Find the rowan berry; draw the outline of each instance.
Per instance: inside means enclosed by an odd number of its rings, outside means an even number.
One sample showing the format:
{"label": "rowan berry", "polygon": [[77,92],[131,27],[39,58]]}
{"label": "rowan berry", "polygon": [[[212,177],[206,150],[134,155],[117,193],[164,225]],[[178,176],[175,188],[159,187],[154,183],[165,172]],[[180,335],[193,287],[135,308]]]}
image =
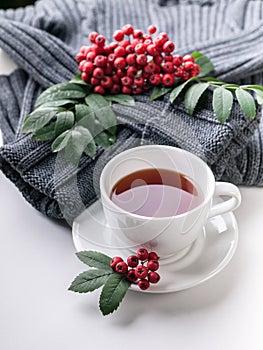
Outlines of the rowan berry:
{"label": "rowan berry", "polygon": [[130,44],[128,45],[127,45],[125,49],[126,49],[126,51],[128,54],[133,53],[134,53],[135,50],[134,45]]}
{"label": "rowan berry", "polygon": [[144,54],[139,54],[136,59],[136,61],[139,65],[143,66],[147,64],[147,56]]}
{"label": "rowan berry", "polygon": [[149,79],[150,83],[155,86],[160,84],[162,82],[162,78],[161,78],[160,74],[152,74]]}
{"label": "rowan berry", "polygon": [[159,256],[154,252],[150,252],[148,258],[150,260],[159,260]]}
{"label": "rowan berry", "polygon": [[86,57],[85,54],[80,52],[81,53],[76,54],[75,58],[76,58],[77,63],[79,63],[84,60],[85,60]]}
{"label": "rowan berry", "polygon": [[104,76],[100,81],[101,86],[106,89],[107,89],[111,88],[113,84],[112,79],[112,78],[108,76]]}
{"label": "rowan berry", "polygon": [[149,253],[148,253],[147,249],[143,248],[139,248],[137,251],[137,255],[138,259],[142,260],[143,261],[147,259],[148,259],[148,257]]}
{"label": "rowan berry", "polygon": [[147,73],[152,73],[154,72],[156,68],[156,64],[154,62],[150,62],[144,67],[144,71]]}
{"label": "rowan berry", "polygon": [[133,53],[131,53],[126,56],[126,61],[129,66],[132,66],[136,64],[136,59],[137,55]]}
{"label": "rowan berry", "polygon": [[153,59],[156,64],[159,65],[163,62],[163,57],[160,55],[159,54],[157,50],[155,51],[157,51],[157,55],[154,56]]}
{"label": "rowan berry", "polygon": [[99,34],[96,32],[91,32],[89,35],[89,40],[91,43],[95,43],[95,41]]}
{"label": "rowan berry", "polygon": [[170,73],[174,72],[174,66],[172,62],[165,62],[163,66],[163,71],[166,73]]}
{"label": "rowan berry", "polygon": [[97,55],[94,60],[94,64],[98,67],[105,67],[107,63],[107,57],[102,55]]}
{"label": "rowan berry", "polygon": [[184,62],[184,69],[185,71],[189,71],[194,68],[194,63],[191,61],[188,61]]}
{"label": "rowan berry", "polygon": [[194,59],[191,55],[187,54],[188,55],[183,56],[183,61],[185,62],[189,61],[194,63]]}
{"label": "rowan berry", "polygon": [[138,39],[143,37],[143,32],[140,30],[134,30],[133,35],[134,38],[137,39]]}
{"label": "rowan berry", "polygon": [[135,270],[135,274],[137,278],[141,278],[139,279],[147,277],[148,273],[148,268],[142,265],[138,265]]}
{"label": "rowan berry", "polygon": [[175,80],[174,76],[170,73],[165,73],[167,74],[164,74],[162,78],[162,82],[165,87],[170,87],[174,85],[175,81]]}
{"label": "rowan berry", "polygon": [[144,83],[144,78],[141,76],[137,76],[139,77],[135,77],[134,80],[134,84],[138,87],[143,87]]}
{"label": "rowan berry", "polygon": [[126,72],[124,69],[119,69],[121,68],[117,69],[116,73],[120,78],[124,76],[125,76]]}
{"label": "rowan berry", "polygon": [[131,87],[125,86],[123,86],[122,89],[122,93],[125,94],[131,94],[132,90]]}
{"label": "rowan berry", "polygon": [[118,263],[117,263],[115,267],[115,271],[120,274],[126,274],[128,271],[128,265],[123,261]]}
{"label": "rowan berry", "polygon": [[164,61],[167,62],[172,62],[173,60],[173,56],[168,54],[167,53],[164,57]]}
{"label": "rowan berry", "polygon": [[95,43],[99,46],[104,46],[106,38],[105,40],[105,37],[102,35],[98,35],[95,40]]}
{"label": "rowan berry", "polygon": [[93,77],[98,78],[96,79],[101,79],[104,75],[104,70],[102,68],[98,67],[94,69],[93,73]]}
{"label": "rowan berry", "polygon": [[136,255],[132,255],[127,258],[127,262],[128,266],[132,267],[136,267],[138,264],[139,260],[137,256]]}
{"label": "rowan berry", "polygon": [[123,261],[123,259],[121,257],[117,256],[116,256],[112,258],[110,262],[110,267],[113,269],[115,269],[115,267],[117,264],[118,263]]}
{"label": "rowan berry", "polygon": [[136,86],[132,88],[132,93],[135,95],[141,94],[143,90],[141,87],[137,86]]}
{"label": "rowan berry", "polygon": [[159,262],[156,260],[148,260],[147,264],[147,268],[152,271],[155,271],[159,269]]}
{"label": "rowan berry", "polygon": [[168,41],[164,43],[163,47],[163,51],[166,53],[170,53],[174,51],[175,47],[174,43],[172,41]]}
{"label": "rowan berry", "polygon": [[93,86],[99,85],[100,80],[94,77],[91,77],[90,81],[91,85],[95,85]]}
{"label": "rowan berry", "polygon": [[121,57],[117,57],[114,61],[114,67],[118,69],[124,69],[126,65],[126,61],[125,58]]}
{"label": "rowan berry", "polygon": [[92,51],[88,53],[86,57],[86,60],[92,62],[93,62],[96,57],[96,53],[93,51]]}
{"label": "rowan berry", "polygon": [[138,54],[144,54],[146,49],[145,45],[142,43],[138,44],[135,46],[135,52]]}
{"label": "rowan berry", "polygon": [[138,71],[138,69],[136,67],[132,66],[128,68],[127,71],[127,76],[133,77],[137,75]]}
{"label": "rowan berry", "polygon": [[82,71],[86,73],[91,74],[93,71],[95,67],[94,66],[92,62],[86,61],[83,66]]}
{"label": "rowan berry", "polygon": [[134,269],[130,269],[127,273],[126,278],[131,282],[135,283],[137,280],[137,278],[135,274],[135,270]]}
{"label": "rowan berry", "polygon": [[149,288],[150,284],[150,282],[146,279],[141,279],[138,283],[138,287],[142,290],[147,290]]}
{"label": "rowan berry", "polygon": [[177,55],[173,56],[173,62],[175,66],[179,67],[183,62],[183,57],[180,55]]}
{"label": "rowan berry", "polygon": [[149,271],[148,277],[148,281],[151,283],[155,284],[159,282],[160,280],[160,276],[157,272],[153,271],[151,271],[150,273]]}
{"label": "rowan berry", "polygon": [[114,48],[114,53],[116,57],[122,57],[126,55],[126,51],[124,47],[120,46],[118,46],[115,50]]}
{"label": "rowan berry", "polygon": [[111,93],[114,94],[118,94],[120,91],[120,85],[118,84],[113,84],[110,90]]}
{"label": "rowan berry", "polygon": [[156,31],[157,30],[155,26],[154,25],[150,25],[148,28],[149,35],[150,34],[154,34]]}
{"label": "rowan berry", "polygon": [[89,78],[89,75],[87,73],[83,72],[82,71],[81,77],[83,81],[88,82]]}
{"label": "rowan berry", "polygon": [[125,76],[121,78],[122,85],[125,86],[131,86],[133,82],[133,79],[129,76]]}
{"label": "rowan berry", "polygon": [[122,29],[125,34],[125,35],[129,35],[133,34],[133,32],[134,30],[132,25],[128,24],[127,24],[125,25],[124,25]]}
{"label": "rowan berry", "polygon": [[119,42],[119,41],[123,40],[124,36],[124,32],[121,30],[116,30],[113,35],[113,39]]}

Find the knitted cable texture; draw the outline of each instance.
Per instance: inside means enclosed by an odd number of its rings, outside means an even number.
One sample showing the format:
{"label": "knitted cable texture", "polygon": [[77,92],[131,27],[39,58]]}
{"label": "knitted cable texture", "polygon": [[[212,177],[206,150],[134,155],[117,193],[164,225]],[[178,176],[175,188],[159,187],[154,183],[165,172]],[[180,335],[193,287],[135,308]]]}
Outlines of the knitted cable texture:
{"label": "knitted cable texture", "polygon": [[27,200],[37,209],[49,217],[66,219],[69,223],[85,208],[95,201],[99,195],[99,179],[102,168],[114,155],[128,148],[150,143],[172,145],[191,151],[204,159],[212,169],[217,180],[227,180],[236,184],[253,185],[263,185],[262,146],[263,127],[260,107],[254,120],[245,117],[236,101],[229,119],[223,126],[218,122],[213,113],[211,105],[211,93],[201,100],[194,116],[189,116],[180,100],[174,105],[169,104],[169,96],[165,96],[162,100],[151,102],[148,94],[136,97],[136,107],[113,105],[120,125],[116,144],[106,153],[99,147],[95,161],[83,156],[77,169],[67,162],[62,155],[57,156],[51,152],[49,143],[31,141],[30,136],[21,135],[21,128],[24,117],[34,108],[35,100],[44,89],[54,84],[68,80],[78,71],[74,57],[80,46],[87,44],[88,33],[95,30],[105,35],[109,41],[114,30],[128,23],[146,31],[149,24],[154,23],[160,31],[166,31],[177,44],[177,51],[183,54],[198,50],[208,55],[215,65],[215,76],[227,81],[263,85],[263,2],[254,0],[166,0],[38,0],[35,5],[13,10],[0,11],[0,47],[4,49],[20,67],[9,76],[0,76],[0,125],[3,133],[5,145],[0,149],[0,168],[10,180],[14,182]]}

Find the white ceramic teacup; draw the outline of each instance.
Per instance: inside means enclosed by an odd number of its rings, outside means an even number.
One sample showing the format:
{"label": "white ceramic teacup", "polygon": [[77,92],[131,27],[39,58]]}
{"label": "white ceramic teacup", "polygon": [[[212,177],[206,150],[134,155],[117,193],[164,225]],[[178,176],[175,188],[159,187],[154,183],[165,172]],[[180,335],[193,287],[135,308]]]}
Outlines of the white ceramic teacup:
{"label": "white ceramic teacup", "polygon": [[[155,145],[148,145],[133,148],[123,152],[111,159],[103,169],[100,180],[101,200],[108,225],[112,228],[113,234],[117,235],[118,240],[122,242],[123,246],[136,251],[138,247],[142,246],[156,251],[162,259],[175,254],[190,246],[195,241],[202,230],[208,218],[228,212],[237,208],[241,201],[241,196],[239,190],[235,185],[224,182],[216,182],[212,172],[205,162],[191,153],[175,147]],[[171,170],[182,174],[201,190],[203,199],[200,205],[182,214],[168,217],[151,217],[138,215],[124,210],[115,204],[110,198],[111,192],[115,184],[124,177],[136,171],[150,168]],[[230,198],[218,204],[213,205],[212,200],[215,195],[219,196],[221,195],[230,197]]]}

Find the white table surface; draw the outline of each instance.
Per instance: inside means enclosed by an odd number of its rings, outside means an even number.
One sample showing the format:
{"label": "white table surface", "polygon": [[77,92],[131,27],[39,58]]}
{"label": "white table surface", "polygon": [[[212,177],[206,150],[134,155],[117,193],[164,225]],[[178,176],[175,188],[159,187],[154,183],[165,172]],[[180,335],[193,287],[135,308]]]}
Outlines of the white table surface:
{"label": "white table surface", "polygon": [[[76,259],[70,229],[45,217],[30,206],[22,197],[14,185],[5,178],[0,171],[0,344],[0,350],[55,350],[92,349],[120,349],[129,350],[136,349],[225,350],[263,350],[263,214],[263,188],[240,188],[243,199],[241,207],[235,213],[240,231],[240,238],[236,253],[228,266],[214,278],[196,287],[182,292],[158,295],[152,295],[132,292],[128,293],[118,311],[111,316],[103,317],[98,308],[99,292],[81,295],[66,291],[75,276],[86,268]],[[4,53],[0,52],[0,73],[10,73],[14,66]]]}

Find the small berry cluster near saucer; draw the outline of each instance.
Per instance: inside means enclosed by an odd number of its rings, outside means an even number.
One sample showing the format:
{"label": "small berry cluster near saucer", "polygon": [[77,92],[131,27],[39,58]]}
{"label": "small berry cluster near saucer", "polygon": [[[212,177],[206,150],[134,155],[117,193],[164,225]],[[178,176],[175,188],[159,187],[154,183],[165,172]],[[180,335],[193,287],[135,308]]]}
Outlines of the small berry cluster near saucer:
{"label": "small berry cluster near saucer", "polygon": [[107,315],[115,311],[119,306],[131,284],[137,284],[140,290],[144,291],[149,288],[151,283],[156,285],[160,280],[160,275],[156,272],[159,268],[159,258],[156,252],[149,252],[144,248],[142,247],[137,250],[137,255],[132,255],[127,258],[127,264],[119,255],[112,258],[100,252],[94,251],[81,251],[76,254],[79,259],[85,264],[93,268],[78,275],[70,285],[69,290],[80,293],[84,293],[91,292],[103,286],[100,296],[99,306],[103,315]]}
{"label": "small berry cluster near saucer", "polygon": [[133,283],[136,283],[140,289],[145,290],[149,288],[151,283],[158,283],[160,279],[160,275],[156,272],[159,268],[159,259],[158,255],[154,252],[149,252],[144,248],[139,248],[136,255],[132,255],[127,258],[127,264],[120,256],[113,257],[110,263],[110,267],[115,271],[120,274],[125,275],[128,280]]}

